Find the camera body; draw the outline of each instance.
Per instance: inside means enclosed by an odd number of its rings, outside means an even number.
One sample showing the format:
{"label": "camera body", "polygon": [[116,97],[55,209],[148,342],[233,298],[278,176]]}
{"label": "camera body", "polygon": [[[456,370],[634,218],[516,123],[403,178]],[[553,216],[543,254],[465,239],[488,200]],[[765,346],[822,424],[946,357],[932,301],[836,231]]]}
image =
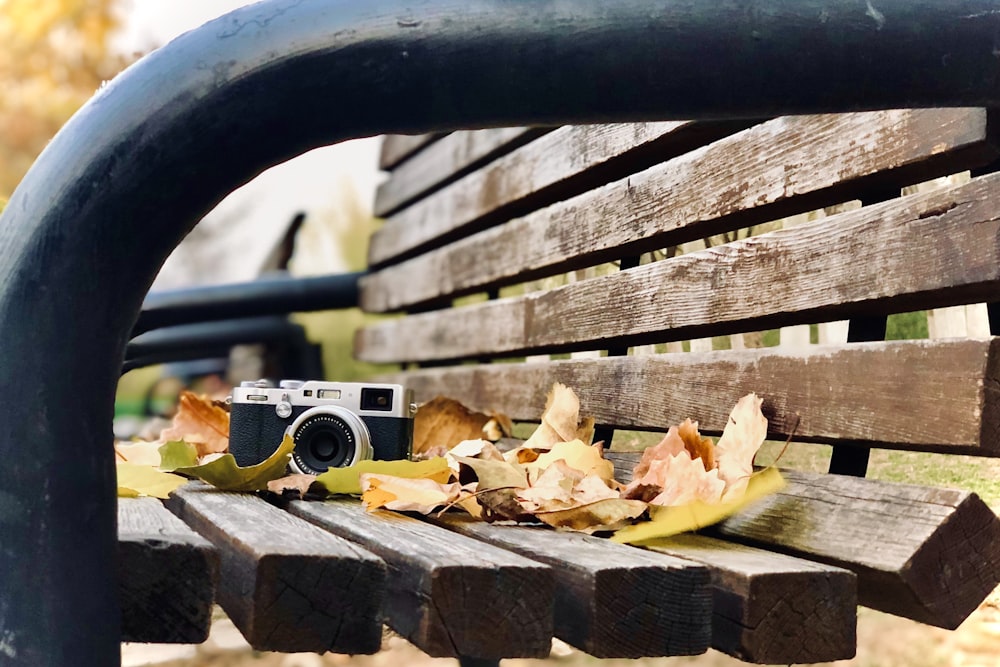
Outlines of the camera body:
{"label": "camera body", "polygon": [[411,392],[400,385],[288,380],[282,380],[277,387],[267,380],[242,382],[232,393],[230,428],[230,450],[240,467],[258,464],[275,452],[287,432],[296,443],[289,466],[296,473],[320,474],[330,467],[344,467],[365,459],[396,460],[410,458],[415,409]]}

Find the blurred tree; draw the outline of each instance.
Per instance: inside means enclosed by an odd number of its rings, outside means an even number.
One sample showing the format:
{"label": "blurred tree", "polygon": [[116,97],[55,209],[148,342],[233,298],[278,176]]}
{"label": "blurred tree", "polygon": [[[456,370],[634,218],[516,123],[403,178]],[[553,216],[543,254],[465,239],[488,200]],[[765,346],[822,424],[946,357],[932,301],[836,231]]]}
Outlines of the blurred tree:
{"label": "blurred tree", "polygon": [[111,38],[121,25],[122,0],[0,0],[0,81],[3,87],[0,97],[0,201],[8,197],[47,142],[80,106],[91,97],[104,81],[110,79],[126,65],[128,60],[111,49]]}

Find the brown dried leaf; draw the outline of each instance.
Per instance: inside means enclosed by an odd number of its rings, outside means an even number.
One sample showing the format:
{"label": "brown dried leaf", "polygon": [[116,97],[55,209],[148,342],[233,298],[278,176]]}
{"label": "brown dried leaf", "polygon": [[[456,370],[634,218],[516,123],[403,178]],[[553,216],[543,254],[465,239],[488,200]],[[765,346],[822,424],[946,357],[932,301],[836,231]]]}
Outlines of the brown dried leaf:
{"label": "brown dried leaf", "polygon": [[584,477],[584,473],[569,466],[563,460],[556,460],[543,471],[531,487],[519,491],[517,496],[525,512],[532,513],[539,511],[551,511],[568,508],[579,504],[573,497],[574,488]]}
{"label": "brown dried leaf", "polygon": [[593,437],[594,421],[591,417],[581,421],[579,416],[580,406],[579,400],[574,391],[560,383],[555,383],[547,398],[546,405],[538,427],[528,440],[524,443],[524,447],[531,449],[547,449],[559,442],[566,442],[578,439],[587,444],[591,444]]}
{"label": "brown dried leaf", "polygon": [[228,451],[229,439],[229,413],[217,406],[207,397],[197,395],[189,391],[181,391],[178,410],[173,419],[172,426],[161,432],[158,444],[173,441],[182,440],[196,446],[199,456],[215,453],[223,453]]}
{"label": "brown dried leaf", "polygon": [[610,498],[572,508],[550,512],[538,512],[535,516],[538,520],[558,529],[572,530],[589,534],[596,532],[617,530],[630,524],[632,520],[642,515],[647,509],[646,503],[640,501],[617,498]]}
{"label": "brown dried leaf", "polygon": [[585,474],[593,474],[599,476],[603,481],[610,482],[614,477],[614,465],[603,457],[603,443],[588,446],[578,439],[573,441],[557,443],[547,452],[540,454],[536,460],[525,467],[529,470],[529,479],[533,472],[536,476],[557,461],[563,461],[569,466]]}
{"label": "brown dried leaf", "polygon": [[698,422],[693,422],[689,417],[677,427],[677,431],[692,459],[701,459],[704,463],[705,470],[711,470],[716,467],[714,450],[715,446],[712,440],[709,438],[701,436],[698,429]]}
{"label": "brown dried leaf", "polygon": [[477,493],[476,498],[482,508],[482,518],[489,523],[500,520],[506,520],[518,522],[530,522],[534,521],[533,515],[524,511],[517,497],[517,488],[508,487],[497,489],[482,490]]}
{"label": "brown dried leaf", "polygon": [[463,490],[459,483],[442,484],[430,479],[413,479],[366,473],[360,476],[362,492],[362,500],[367,510],[383,508],[399,511],[412,511],[424,514],[429,514],[438,508],[456,502]]}
{"label": "brown dried leaf", "polygon": [[485,435],[484,428],[492,422],[492,433],[500,432],[500,436],[509,435],[512,424],[508,417],[498,414],[489,415],[473,411],[457,401],[446,397],[438,396],[419,407],[414,421],[413,454],[419,454],[437,446],[452,447],[463,441],[483,439]]}
{"label": "brown dried leaf", "polygon": [[726,485],[724,499],[728,501],[742,497],[753,471],[753,459],[766,437],[768,422],[761,411],[762,399],[753,392],[740,399],[732,411],[723,432],[716,446],[717,466],[719,477]]}

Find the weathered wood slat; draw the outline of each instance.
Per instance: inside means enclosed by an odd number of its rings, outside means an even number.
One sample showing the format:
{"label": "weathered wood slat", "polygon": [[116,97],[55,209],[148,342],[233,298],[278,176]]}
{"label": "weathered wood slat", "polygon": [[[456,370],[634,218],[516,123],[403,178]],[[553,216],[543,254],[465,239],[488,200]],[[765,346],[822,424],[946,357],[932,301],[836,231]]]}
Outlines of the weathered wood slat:
{"label": "weathered wood slat", "polygon": [[189,528],[153,498],[118,498],[119,588],[122,610],[122,641],[153,643],[200,643],[207,638],[211,620],[211,611],[218,575],[218,555],[213,546]]}
{"label": "weathered wood slat", "polygon": [[855,570],[859,577],[859,601],[863,605],[948,629],[956,628],[1000,583],[1000,520],[977,495],[964,491],[930,488],[833,475],[821,475],[787,471],[788,489],[719,524],[722,535]]}
{"label": "weathered wood slat", "polygon": [[472,169],[547,132],[553,128],[516,127],[454,132],[431,144],[394,169],[389,179],[378,186],[373,210],[376,216],[383,217],[391,214],[427,192],[457,179]]}
{"label": "weathered wood slat", "polygon": [[654,551],[702,563],[710,569],[713,592],[713,618],[712,647],[745,661],[761,664],[782,664],[822,662],[852,658],[856,651],[857,577],[848,570],[698,535],[687,534],[675,537],[652,548]]}
{"label": "weathered wood slat", "polygon": [[998,155],[990,137],[985,109],[934,109],[780,118],[754,127],[625,178],[377,272],[363,280],[361,304],[366,310],[383,312],[572,269],[656,249],[866,196],[869,191],[891,189],[984,164]]}
{"label": "weathered wood slat", "polygon": [[560,533],[550,529],[493,525],[464,516],[450,515],[435,522],[456,532],[514,552],[552,566],[556,584],[554,623],[556,636],[598,658],[630,658],[702,654],[708,649],[711,634],[711,601],[708,570],[689,561],[651,554],[578,533]]}
{"label": "weathered wood slat", "polygon": [[431,133],[418,135],[384,135],[380,149],[379,168],[385,170],[392,169],[411,156],[428,145],[446,135],[438,133]]}
{"label": "weathered wood slat", "polygon": [[707,353],[667,354],[427,369],[383,376],[381,380],[406,383],[421,403],[440,394],[458,398],[474,409],[503,412],[516,420],[538,420],[550,386],[557,381],[578,389],[582,413],[594,416],[598,423],[634,429],[664,429],[689,417],[698,421],[704,432],[720,433],[737,398],[753,390],[762,396],[772,438],[783,439],[794,429],[797,440],[846,441],[854,444],[1000,456],[1000,340],[955,340],[862,343],[791,351],[778,348]]}
{"label": "weathered wood slat", "polygon": [[389,574],[385,611],[387,624],[431,656],[495,659],[507,657],[544,657],[549,654],[553,628],[554,577],[550,567],[403,515],[387,511],[366,512],[357,501],[333,501],[321,502],[296,501],[289,504],[289,511],[334,533],[364,546],[386,560]]}
{"label": "weathered wood slat", "polygon": [[961,186],[904,197],[826,218],[817,222],[759,236],[538,293],[439,312],[430,312],[381,323],[360,331],[355,342],[356,356],[367,361],[421,361],[562,351],[663,342],[877,313],[883,314],[996,299],[1000,283],[1000,174],[990,174]]}
{"label": "weathered wood slat", "polygon": [[432,245],[439,245],[451,239],[500,221],[586,190],[687,151],[744,127],[747,123],[711,123],[666,122],[658,123],[575,126],[562,127],[466,176],[390,218],[372,237],[369,252],[369,265],[376,266]]}
{"label": "weathered wood slat", "polygon": [[[716,534],[754,546],[762,547],[852,570],[858,575],[858,598],[861,605],[953,630],[1000,584],[1000,520],[976,494],[964,491],[893,483],[840,475],[818,474],[787,470],[783,472],[789,485],[780,492],[751,505],[714,528]],[[640,453],[616,453],[616,470],[638,460]]]}
{"label": "weathered wood slat", "polygon": [[246,494],[220,492],[203,485],[186,485],[172,495],[167,506],[219,549],[221,556],[220,603],[254,649],[287,652],[377,653],[381,643],[381,605],[385,594],[386,572],[383,562],[366,550],[292,516],[254,496]]}

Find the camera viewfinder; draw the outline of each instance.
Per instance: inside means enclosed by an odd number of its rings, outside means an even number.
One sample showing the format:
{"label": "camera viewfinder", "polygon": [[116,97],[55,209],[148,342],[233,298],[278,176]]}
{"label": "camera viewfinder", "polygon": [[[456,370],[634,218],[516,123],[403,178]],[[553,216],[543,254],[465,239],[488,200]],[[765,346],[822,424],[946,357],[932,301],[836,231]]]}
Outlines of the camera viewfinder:
{"label": "camera viewfinder", "polygon": [[360,409],[374,411],[390,411],[392,408],[392,400],[393,390],[390,388],[372,388],[370,387],[361,389],[361,400]]}

